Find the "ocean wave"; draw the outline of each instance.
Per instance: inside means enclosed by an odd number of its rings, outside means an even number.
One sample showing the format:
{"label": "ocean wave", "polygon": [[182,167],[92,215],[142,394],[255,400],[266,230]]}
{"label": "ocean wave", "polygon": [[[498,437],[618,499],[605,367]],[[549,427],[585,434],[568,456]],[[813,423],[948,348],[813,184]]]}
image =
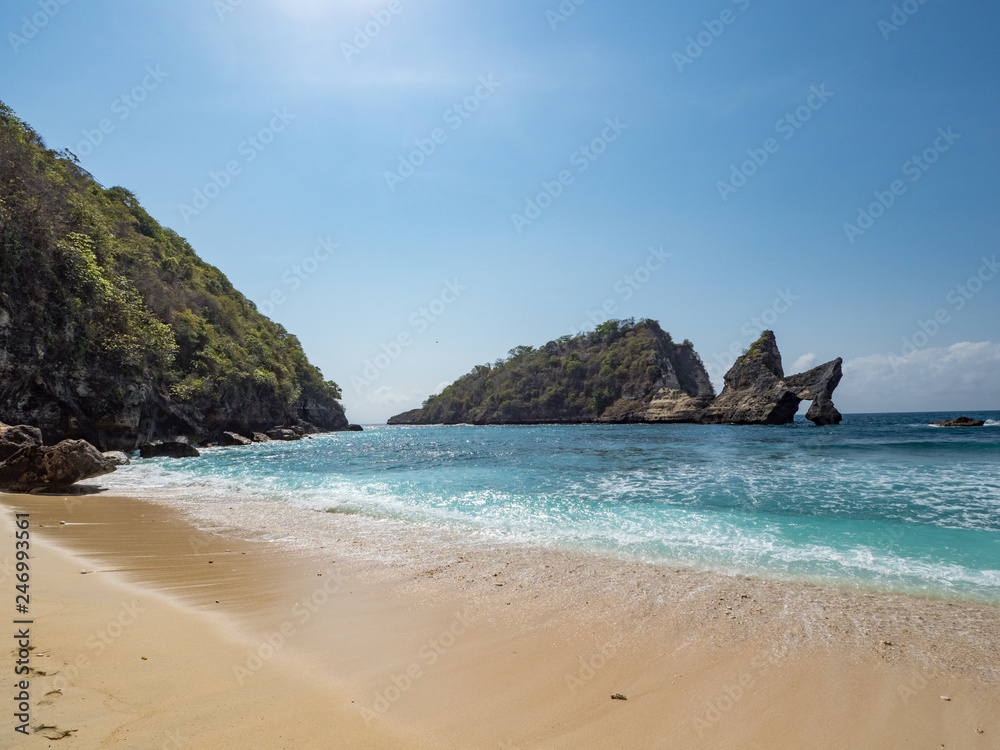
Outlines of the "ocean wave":
{"label": "ocean wave", "polygon": [[1000,537],[1000,474],[995,463],[982,458],[1000,447],[982,437],[947,439],[942,432],[923,440],[909,428],[913,415],[893,425],[824,431],[709,430],[636,429],[620,425],[601,430],[440,428],[431,430],[390,429],[322,437],[307,442],[205,450],[200,459],[141,459],[101,479],[108,490],[153,497],[232,520],[231,506],[247,508],[248,516],[279,507],[393,519],[509,542],[564,546],[730,572],[825,579],[1000,599],[996,552]]}

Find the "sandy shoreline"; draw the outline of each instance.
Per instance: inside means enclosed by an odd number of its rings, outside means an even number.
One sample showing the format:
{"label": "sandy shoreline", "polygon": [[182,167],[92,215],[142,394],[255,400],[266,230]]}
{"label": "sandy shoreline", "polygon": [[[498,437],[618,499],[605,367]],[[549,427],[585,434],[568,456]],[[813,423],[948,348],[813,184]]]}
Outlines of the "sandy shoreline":
{"label": "sandy shoreline", "polygon": [[[77,730],[61,741],[15,734],[11,721],[3,732],[16,746],[242,748],[606,748],[729,747],[752,748],[1000,748],[1000,609],[982,605],[708,574],[564,552],[450,538],[445,544],[422,528],[349,516],[290,510],[279,521],[293,531],[288,544],[246,539],[255,535],[234,518],[229,532],[200,530],[178,510],[142,500],[96,494],[70,498],[0,495],[4,511],[0,567],[14,557],[12,512],[31,513],[34,668],[31,724]],[[0,569],[13,616],[13,579]],[[5,651],[3,672],[12,675],[13,657]]]}

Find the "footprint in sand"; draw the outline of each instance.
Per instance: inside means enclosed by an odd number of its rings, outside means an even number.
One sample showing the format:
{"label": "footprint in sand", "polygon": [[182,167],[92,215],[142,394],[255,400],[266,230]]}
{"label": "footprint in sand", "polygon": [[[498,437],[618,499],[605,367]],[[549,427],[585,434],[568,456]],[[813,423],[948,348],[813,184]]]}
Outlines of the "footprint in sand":
{"label": "footprint in sand", "polygon": [[77,729],[67,730],[62,730],[55,726],[47,725],[37,725],[33,730],[35,734],[40,734],[50,740],[59,740],[69,736],[78,731]]}

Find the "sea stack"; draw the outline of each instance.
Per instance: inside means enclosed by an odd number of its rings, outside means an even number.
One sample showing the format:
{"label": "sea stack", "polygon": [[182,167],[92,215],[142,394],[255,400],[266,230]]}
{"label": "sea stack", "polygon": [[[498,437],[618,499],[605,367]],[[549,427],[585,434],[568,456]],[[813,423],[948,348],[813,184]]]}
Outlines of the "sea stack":
{"label": "sea stack", "polygon": [[702,423],[765,424],[791,424],[802,400],[813,401],[806,418],[821,426],[839,424],[843,417],[833,405],[832,394],[842,378],[842,359],[838,358],[803,373],[785,377],[774,333],[767,329],[736,362],[724,377],[725,385],[723,391],[697,420]]}

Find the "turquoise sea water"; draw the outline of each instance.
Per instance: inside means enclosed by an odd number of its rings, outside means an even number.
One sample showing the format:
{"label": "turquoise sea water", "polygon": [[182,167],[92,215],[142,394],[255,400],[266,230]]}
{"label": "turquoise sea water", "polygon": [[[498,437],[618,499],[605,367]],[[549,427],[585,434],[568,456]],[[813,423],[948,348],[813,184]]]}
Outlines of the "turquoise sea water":
{"label": "turquoise sea water", "polygon": [[771,577],[821,580],[1000,602],[1000,413],[969,413],[989,420],[987,427],[950,429],[927,426],[933,414],[848,415],[840,427],[817,428],[804,421],[781,427],[667,425],[496,427],[372,427],[361,433],[337,433],[299,442],[204,450],[201,459],[142,459],[106,478],[110,489],[175,493],[200,502],[234,504],[246,499],[402,519],[515,541],[578,548],[657,562]]}

